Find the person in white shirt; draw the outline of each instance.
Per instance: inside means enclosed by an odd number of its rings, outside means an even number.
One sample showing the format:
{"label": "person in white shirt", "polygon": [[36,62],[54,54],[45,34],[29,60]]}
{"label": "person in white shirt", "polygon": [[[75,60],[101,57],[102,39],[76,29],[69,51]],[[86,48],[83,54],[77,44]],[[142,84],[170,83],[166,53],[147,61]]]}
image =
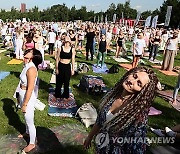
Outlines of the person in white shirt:
{"label": "person in white shirt", "polygon": [[172,38],[168,39],[164,52],[164,56],[163,63],[161,68],[162,70],[171,71],[173,70],[174,60],[176,52],[178,48],[178,34],[176,33],[174,33]]}
{"label": "person in white shirt", "polygon": [[55,53],[54,54],[56,60],[57,53],[59,48],[60,50],[62,45],[61,36],[59,35],[58,34],[57,39],[55,43]]}
{"label": "person in white shirt", "polygon": [[49,50],[49,54],[52,55],[53,54],[54,44],[56,40],[56,34],[52,31],[54,30],[49,30],[48,36]]}
{"label": "person in white shirt", "polygon": [[133,42],[133,59],[132,68],[133,68],[137,67],[139,59],[141,58],[139,57],[142,57],[144,53],[144,50],[146,46],[145,40],[142,38],[144,37],[142,32],[140,32],[139,34],[138,32],[137,39],[136,38]]}

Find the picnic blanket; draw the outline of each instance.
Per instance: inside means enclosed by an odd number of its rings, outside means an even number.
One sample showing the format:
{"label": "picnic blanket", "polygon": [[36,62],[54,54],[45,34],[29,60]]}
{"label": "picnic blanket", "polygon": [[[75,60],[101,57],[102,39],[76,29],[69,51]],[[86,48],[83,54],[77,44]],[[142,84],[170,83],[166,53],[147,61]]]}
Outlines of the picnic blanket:
{"label": "picnic blanket", "polygon": [[102,64],[104,65],[102,67],[98,66],[96,65],[98,64],[93,64],[92,66],[93,72],[98,73],[107,74],[109,69],[107,68],[106,64]]}
{"label": "picnic blanket", "polygon": [[19,64],[20,64],[24,61],[17,59],[13,59],[11,60],[6,64],[12,65]]}
{"label": "picnic blanket", "polygon": [[165,91],[157,91],[158,96],[159,96],[166,100],[171,104],[169,105],[173,105],[171,106],[173,107],[177,110],[180,111],[180,97],[178,94],[176,98],[177,104],[177,105],[172,104],[173,99],[173,91],[167,90]]}
{"label": "picnic blanket", "polygon": [[129,63],[129,61],[121,57],[119,58],[114,57],[116,56],[112,56],[113,59],[118,62],[125,63]]}
{"label": "picnic blanket", "polygon": [[0,71],[0,82],[2,80],[10,74],[10,72],[8,72]]}

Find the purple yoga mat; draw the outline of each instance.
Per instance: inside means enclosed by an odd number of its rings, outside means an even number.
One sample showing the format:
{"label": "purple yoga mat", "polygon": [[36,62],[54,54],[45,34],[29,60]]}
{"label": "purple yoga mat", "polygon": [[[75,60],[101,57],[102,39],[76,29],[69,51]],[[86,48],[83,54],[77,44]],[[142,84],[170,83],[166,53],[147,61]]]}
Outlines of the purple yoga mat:
{"label": "purple yoga mat", "polygon": [[94,73],[98,73],[107,74],[109,70],[106,65],[105,63],[101,68],[99,64],[97,67],[97,64],[93,64],[92,67]]}

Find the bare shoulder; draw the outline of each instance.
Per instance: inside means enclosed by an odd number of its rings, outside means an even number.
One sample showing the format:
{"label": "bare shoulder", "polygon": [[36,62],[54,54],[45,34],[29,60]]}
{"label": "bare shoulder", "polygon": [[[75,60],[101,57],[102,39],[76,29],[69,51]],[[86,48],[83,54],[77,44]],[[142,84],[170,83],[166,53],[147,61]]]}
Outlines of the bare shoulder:
{"label": "bare shoulder", "polygon": [[34,76],[38,75],[37,74],[37,69],[34,67],[30,67],[27,72],[27,75]]}

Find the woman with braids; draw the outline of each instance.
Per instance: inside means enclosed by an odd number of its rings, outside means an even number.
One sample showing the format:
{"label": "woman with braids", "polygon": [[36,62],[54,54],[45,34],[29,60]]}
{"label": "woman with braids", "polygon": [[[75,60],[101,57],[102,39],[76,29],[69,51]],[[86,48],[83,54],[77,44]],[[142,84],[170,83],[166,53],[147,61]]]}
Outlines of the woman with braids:
{"label": "woman with braids", "polygon": [[[102,101],[100,105],[100,110],[96,122],[84,143],[84,148],[86,149],[90,147],[93,137],[96,136],[96,153],[101,154],[141,154],[145,153],[146,147],[146,143],[144,142],[146,135],[147,116],[153,99],[154,98],[158,80],[156,76],[153,71],[147,68],[143,67],[137,67],[132,69],[126,73],[110,92],[106,94]],[[132,139],[129,141],[128,143],[128,139]]]}

